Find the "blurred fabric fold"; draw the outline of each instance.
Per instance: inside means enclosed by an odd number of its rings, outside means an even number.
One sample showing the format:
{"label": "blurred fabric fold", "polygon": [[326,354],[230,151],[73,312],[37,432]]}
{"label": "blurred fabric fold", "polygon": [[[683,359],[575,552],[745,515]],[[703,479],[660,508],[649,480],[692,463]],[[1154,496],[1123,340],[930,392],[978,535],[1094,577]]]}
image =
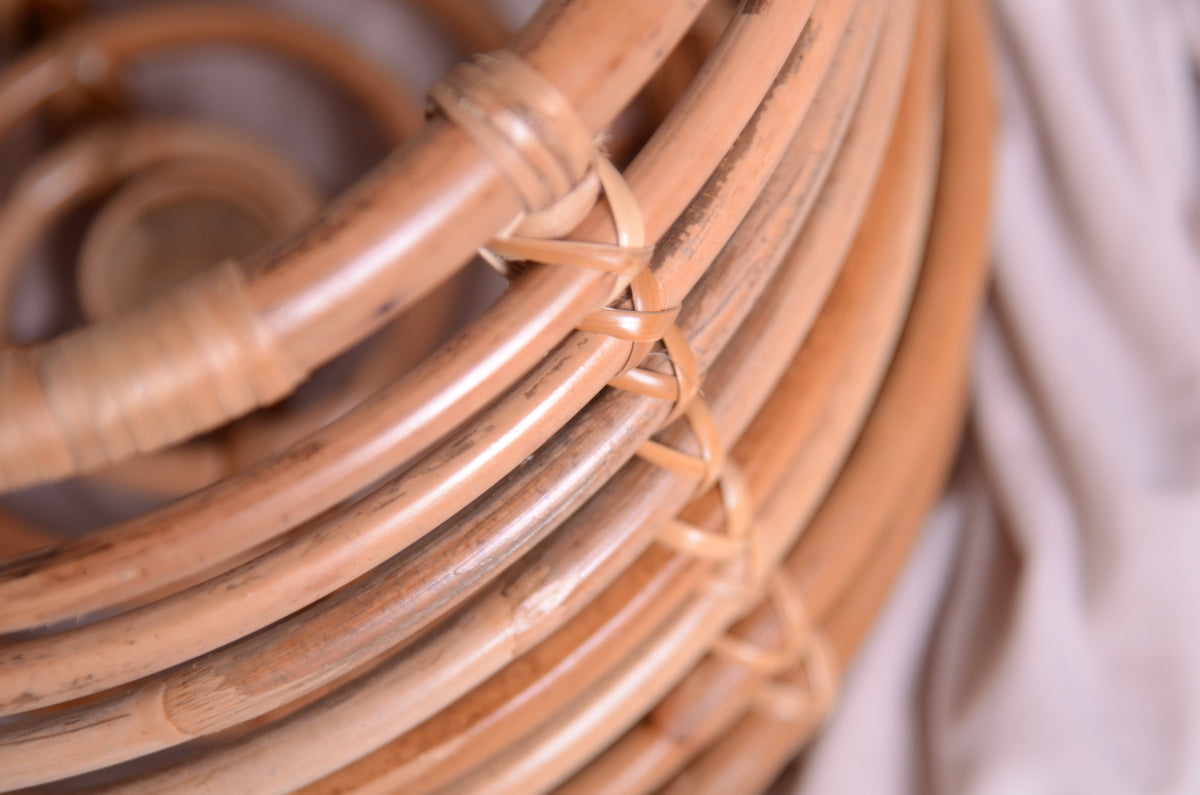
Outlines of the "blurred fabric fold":
{"label": "blurred fabric fold", "polygon": [[970,440],[957,478],[849,680],[840,713],[805,761],[796,793],[1192,793],[1200,791],[1200,339],[1200,91],[1200,6],[1190,0],[997,0],[1003,109],[992,301],[976,348]]}

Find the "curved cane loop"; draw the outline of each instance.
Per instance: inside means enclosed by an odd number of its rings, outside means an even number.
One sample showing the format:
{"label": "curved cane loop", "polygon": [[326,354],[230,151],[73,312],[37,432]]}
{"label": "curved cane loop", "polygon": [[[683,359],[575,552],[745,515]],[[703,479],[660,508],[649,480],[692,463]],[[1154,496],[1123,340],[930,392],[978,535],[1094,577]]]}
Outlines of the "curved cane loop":
{"label": "curved cane loop", "polygon": [[[101,343],[92,335],[72,331],[62,336],[56,346],[23,357],[21,348],[0,349],[0,381],[7,381],[26,416],[40,420],[21,427],[21,438],[0,438],[0,448],[6,456],[28,456],[38,463],[38,472],[62,472],[66,466],[79,471],[160,447],[198,427],[215,427],[231,413],[247,405],[267,405],[289,394],[304,375],[265,332],[246,297],[241,270],[230,260],[193,278],[191,291],[165,293],[147,302],[141,311],[106,321],[109,336]],[[188,383],[186,403],[165,400],[151,401],[155,412],[132,411],[171,383]],[[145,369],[156,374],[156,379],[136,381],[114,376],[125,368],[161,362],[161,367]],[[93,419],[98,413],[119,417],[121,422],[98,426]],[[256,366],[246,369],[238,367],[235,351],[252,359]],[[185,354],[198,349],[200,356]]]}
{"label": "curved cane loop", "polygon": [[713,562],[716,567],[708,584],[709,590],[726,598],[749,605],[762,594],[764,558],[759,547],[760,536],[757,530],[750,495],[740,468],[732,461],[725,465],[718,482],[718,493],[721,499],[724,513],[724,532],[713,532],[677,519],[670,522],[658,538],[659,542],[682,553]]}
{"label": "curved cane loop", "polygon": [[680,552],[722,564],[734,565],[748,557],[755,538],[753,530],[753,512],[739,468],[731,463],[725,470],[719,484],[719,491],[724,511],[724,521],[726,532],[722,534],[713,533],[678,519],[672,521],[659,536],[659,542]]}
{"label": "curved cane loop", "polygon": [[582,182],[590,164],[595,147],[587,128],[567,102],[545,78],[513,53],[500,50],[458,65],[430,90],[430,97],[442,112],[471,138],[503,172],[522,198],[526,212],[533,213],[547,209],[566,196]]}
{"label": "curved cane loop", "polygon": [[[696,481],[698,495],[717,484],[726,510],[727,533],[714,535],[676,520],[664,530],[663,542],[694,555],[742,569],[733,582],[760,584],[749,500],[739,471],[728,463],[717,425],[700,393],[700,368],[688,340],[676,323],[680,307],[668,305],[666,291],[650,267],[651,247],[646,245],[643,216],[631,189],[559,93],[540,74],[511,53],[499,51],[457,67],[429,93],[435,105],[494,161],[521,198],[526,212],[480,251],[481,257],[507,278],[515,278],[531,263],[585,268],[618,274],[620,287],[610,298],[610,304],[628,290],[628,306],[605,306],[585,316],[578,328],[630,342],[630,351],[619,373],[609,383],[613,387],[674,403],[665,426],[683,416],[695,435],[700,452],[692,454],[651,440],[639,447],[639,457]],[[602,193],[612,214],[616,244],[558,239],[570,232],[595,205]],[[660,345],[671,368],[669,373],[644,366]]]}
{"label": "curved cane loop", "polygon": [[[484,259],[509,279],[520,273],[524,263],[552,264],[598,270],[619,275],[614,299],[645,269],[653,250],[645,242],[645,227],[640,208],[621,174],[607,159],[572,108],[549,81],[514,54],[500,50],[459,65],[430,90],[430,98],[442,113],[469,136],[503,173],[522,201],[525,212],[480,252]],[[595,205],[602,191],[614,220],[617,244],[557,239],[572,231]]]}
{"label": "curved cane loop", "polygon": [[831,643],[821,632],[813,636],[801,662],[806,681],[802,684],[790,681],[777,680],[767,683],[760,688],[754,699],[754,709],[764,717],[781,722],[806,725],[816,728],[824,723],[835,705],[839,686],[836,656]]}
{"label": "curved cane loop", "polygon": [[[619,275],[610,303],[629,289],[632,309],[604,307],[585,317],[579,328],[608,335],[632,343],[622,374],[632,370],[668,337],[679,308],[667,306],[664,290],[648,267],[653,248],[646,244],[644,217],[628,184],[556,89],[536,71],[508,51],[499,51],[458,66],[430,91],[430,97],[447,118],[462,129],[498,166],[521,198],[525,212],[480,251],[481,256],[508,279],[518,276],[529,263],[562,265],[603,271]],[[561,239],[580,223],[603,193],[615,227],[616,244]],[[695,375],[681,369],[680,386],[673,390],[677,403],[683,403],[694,389]],[[689,350],[679,356],[692,358]],[[642,379],[655,380],[660,373]]]}
{"label": "curved cane loop", "polygon": [[[747,668],[770,681],[760,687],[754,701],[755,709],[766,717],[785,722],[817,725],[824,720],[836,700],[838,685],[836,656],[831,643],[822,631],[812,623],[803,603],[803,595],[793,579],[781,569],[772,575],[767,586],[768,599],[776,618],[781,639],[776,647],[765,647],[728,634],[713,646],[714,655]],[[805,684],[780,678],[799,668],[803,671]]]}
{"label": "curved cane loop", "polygon": [[800,595],[791,578],[781,572],[777,572],[771,577],[767,587],[767,597],[775,615],[779,630],[780,642],[777,647],[767,648],[730,635],[719,640],[713,649],[714,654],[752,669],[763,677],[774,678],[796,667],[808,646],[813,633],[813,627],[801,601]]}

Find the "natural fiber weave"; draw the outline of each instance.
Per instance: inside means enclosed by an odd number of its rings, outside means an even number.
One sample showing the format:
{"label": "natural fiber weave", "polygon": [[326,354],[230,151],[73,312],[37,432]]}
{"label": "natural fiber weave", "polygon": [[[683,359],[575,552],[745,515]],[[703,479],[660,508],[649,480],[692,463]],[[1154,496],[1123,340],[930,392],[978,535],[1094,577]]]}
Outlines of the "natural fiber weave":
{"label": "natural fiber weave", "polygon": [[[119,524],[38,550],[50,531],[0,524],[0,543],[36,551],[0,565],[0,740],[0,781],[10,790],[114,767],[103,792],[642,792],[672,786],[724,792],[760,789],[833,708],[837,679],[945,472],[961,415],[966,343],[980,301],[990,124],[981,4],[920,0],[813,0],[742,5],[574,0],[545,6],[505,48],[464,61],[431,89],[432,116],[417,130],[408,93],[331,35],[264,10],[169,6],[78,19],[0,71],[0,130],[75,91],[121,100],[121,70],[155,51],[217,40],[270,50],[312,65],[357,99],[402,144],[385,163],[296,232],[297,217],[316,200],[307,179],[252,140],[185,121],[137,120],[80,129],[35,164],[36,174],[128,146],[127,172],[80,172],[72,195],[107,195],[80,256],[82,296],[96,323],[53,340],[0,352],[0,472],[9,488],[86,472],[95,483],[179,498]],[[239,261],[226,260],[144,302],[123,278],[130,229],[180,196],[231,204],[287,239]],[[76,198],[40,202],[30,175],[0,212],[18,233],[0,254],[0,299],[24,255]],[[312,404],[237,418],[286,397],[315,368],[387,325],[338,390]],[[476,252],[511,281],[496,303],[441,344],[466,281],[449,281]],[[481,2],[418,3],[469,49],[497,46],[504,26]],[[661,67],[635,106],[651,126],[610,139],[603,131]],[[94,101],[72,100],[78,125],[101,112]],[[149,755],[183,745],[178,762]],[[218,434],[171,446],[236,419]],[[635,152],[620,170],[609,152]],[[263,174],[239,189],[239,172]]]}

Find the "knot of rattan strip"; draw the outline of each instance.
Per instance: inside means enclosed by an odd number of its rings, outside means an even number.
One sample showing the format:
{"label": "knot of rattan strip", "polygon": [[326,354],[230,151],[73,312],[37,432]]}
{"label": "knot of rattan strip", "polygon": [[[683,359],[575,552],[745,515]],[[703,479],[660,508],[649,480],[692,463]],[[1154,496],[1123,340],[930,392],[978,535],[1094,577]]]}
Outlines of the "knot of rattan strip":
{"label": "knot of rattan strip", "polygon": [[[479,252],[507,278],[516,274],[510,263],[531,262],[565,265],[607,271],[621,276],[614,297],[648,264],[652,249],[645,244],[645,227],[641,210],[619,171],[611,164],[572,107],[549,81],[513,53],[500,49],[459,65],[430,89],[430,98],[449,120],[465,132],[498,167],[521,198],[526,212]],[[616,226],[617,244],[557,239],[573,230],[594,205],[603,190]]]}
{"label": "knot of rattan strip", "polygon": [[[19,348],[0,349],[0,384],[13,401],[8,408],[23,417],[18,438],[5,440],[13,460],[48,478],[55,473],[73,471],[162,446],[167,441],[186,437],[190,428],[213,427],[243,406],[268,404],[286,395],[304,375],[282,354],[266,332],[247,297],[241,270],[230,260],[195,277],[190,292],[170,291],[148,302],[141,311],[110,320],[105,338],[77,331],[62,335],[55,345],[24,356]],[[154,411],[133,411],[167,382],[190,383],[186,402],[154,402]],[[113,375],[147,363],[165,363],[153,381],[138,381]],[[0,483],[24,482],[28,474],[0,469]],[[97,424],[90,419],[101,413],[122,417],[122,423]],[[235,350],[255,364],[246,370],[236,366]],[[201,356],[187,355],[199,349]]]}
{"label": "knot of rattan strip", "polygon": [[504,174],[520,195],[527,211],[533,213],[546,209],[564,198],[582,182],[595,148],[587,127],[560,93],[539,73],[514,54],[502,50],[478,56],[457,66],[431,89],[430,96],[445,115],[470,137]]}
{"label": "knot of rattan strip", "polygon": [[[757,691],[753,705],[760,714],[778,721],[813,726],[822,724],[835,703],[838,686],[838,667],[832,643],[824,633],[810,621],[799,586],[784,570],[773,573],[767,585],[768,598],[779,626],[780,640],[778,647],[767,648],[730,634],[719,640],[713,647],[714,655],[743,666],[770,680]],[[806,682],[801,684],[781,678],[799,668]]]}
{"label": "knot of rattan strip", "polygon": [[[761,592],[762,573],[750,502],[741,473],[727,458],[718,428],[699,390],[699,366],[688,340],[676,323],[679,307],[666,305],[666,292],[651,267],[641,211],[624,178],[604,154],[601,146],[589,140],[586,173],[574,168],[582,148],[584,127],[553,87],[533,69],[510,53],[499,51],[458,67],[430,92],[435,103],[494,159],[525,200],[526,213],[479,253],[506,277],[516,276],[523,261],[614,271],[627,279],[632,308],[603,307],[587,315],[579,325],[580,330],[604,334],[632,344],[625,364],[610,386],[674,403],[667,424],[684,415],[699,445],[699,454],[688,453],[649,439],[637,451],[644,460],[697,481],[700,494],[716,484],[725,506],[726,533],[711,533],[674,519],[659,537],[665,545],[700,558],[740,566],[741,595]],[[616,245],[550,238],[565,235],[590,211],[602,189],[612,214],[617,238]],[[641,366],[661,343],[671,370],[670,374]]]}

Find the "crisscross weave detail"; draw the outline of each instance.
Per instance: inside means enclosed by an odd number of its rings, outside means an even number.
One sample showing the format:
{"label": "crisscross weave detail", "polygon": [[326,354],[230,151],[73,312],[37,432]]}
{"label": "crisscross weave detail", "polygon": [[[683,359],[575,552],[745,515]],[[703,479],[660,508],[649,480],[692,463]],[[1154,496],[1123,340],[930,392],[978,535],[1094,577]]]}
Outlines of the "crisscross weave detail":
{"label": "crisscross weave detail", "polygon": [[[651,439],[639,446],[640,458],[696,481],[698,495],[715,486],[723,505],[725,533],[711,532],[677,518],[667,523],[658,540],[675,550],[719,565],[710,585],[714,592],[740,600],[763,593],[767,559],[761,552],[750,496],[740,468],[728,458],[716,424],[700,391],[699,365],[689,342],[676,322],[681,307],[667,305],[665,289],[650,267],[652,247],[647,246],[643,216],[631,189],[563,98],[546,79],[514,55],[501,50],[458,67],[431,91],[431,99],[499,166],[523,200],[526,211],[479,252],[483,258],[509,279],[531,263],[587,268],[619,275],[611,303],[628,290],[628,306],[605,306],[587,315],[578,328],[630,342],[629,356],[610,386],[673,403],[673,409],[663,427],[683,417],[695,436],[700,452],[692,454]],[[836,693],[836,667],[831,645],[809,622],[797,587],[779,571],[764,585],[780,622],[782,643],[778,649],[765,649],[729,635],[716,643],[713,653],[746,666],[773,680],[760,691],[755,705],[765,714],[783,720],[817,720],[828,711]],[[601,193],[609,206],[616,234],[615,244],[563,239],[594,207]],[[660,344],[671,369],[668,374],[645,366]],[[807,674],[807,687],[782,681],[777,678],[802,664]]]}
{"label": "crisscross weave detail", "polygon": [[[743,666],[771,680],[758,690],[754,703],[756,710],[774,720],[815,726],[823,721],[835,703],[838,686],[836,656],[827,636],[812,623],[804,606],[802,593],[792,578],[779,569],[768,582],[768,597],[779,627],[780,639],[778,646],[768,648],[728,634],[714,645],[713,652],[716,656]],[[805,684],[781,677],[798,669],[803,672]]]}

